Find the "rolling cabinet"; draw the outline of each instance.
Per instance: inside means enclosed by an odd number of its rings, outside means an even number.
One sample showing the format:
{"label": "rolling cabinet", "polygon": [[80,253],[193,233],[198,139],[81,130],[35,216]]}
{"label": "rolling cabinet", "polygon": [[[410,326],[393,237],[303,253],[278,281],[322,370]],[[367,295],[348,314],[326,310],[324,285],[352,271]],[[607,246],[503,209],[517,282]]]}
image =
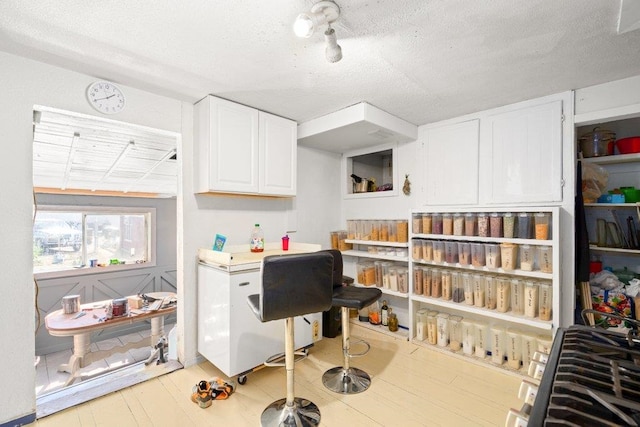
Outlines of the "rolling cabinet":
{"label": "rolling cabinet", "polygon": [[559,207],[537,207],[424,209],[411,211],[410,226],[409,269],[411,273],[409,283],[410,338],[413,342],[524,374],[535,349],[549,345],[559,323],[560,297]]}
{"label": "rolling cabinet", "polygon": [[399,338],[408,339],[408,334],[410,318],[408,311],[409,283],[409,272],[408,263],[409,259],[408,224],[407,220],[348,220],[345,243],[339,248],[345,258],[345,274],[355,278],[354,286],[363,287],[375,286],[381,289],[383,295],[379,304],[385,299],[393,311],[398,316],[400,327],[397,332],[390,332],[387,326],[375,325],[365,322],[360,322],[357,318],[351,320],[362,326]]}

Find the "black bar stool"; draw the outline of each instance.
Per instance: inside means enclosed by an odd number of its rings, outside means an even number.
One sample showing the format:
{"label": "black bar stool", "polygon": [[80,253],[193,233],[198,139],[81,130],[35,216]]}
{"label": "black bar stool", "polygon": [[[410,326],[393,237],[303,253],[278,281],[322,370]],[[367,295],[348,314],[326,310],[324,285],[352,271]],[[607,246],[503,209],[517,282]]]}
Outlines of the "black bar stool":
{"label": "black bar stool", "polygon": [[298,254],[264,257],[261,267],[262,280],[260,294],[250,295],[248,299],[249,304],[260,321],[265,322],[274,320],[285,319],[285,367],[287,375],[287,396],[272,403],[261,414],[261,425],[265,427],[285,425],[286,426],[314,426],[320,423],[320,412],[316,404],[306,399],[294,396],[294,317],[328,310],[332,303],[333,256],[322,251],[308,254]]}
{"label": "black bar stool", "polygon": [[365,355],[370,349],[370,345],[361,339],[356,343],[362,343],[367,347],[365,351],[354,354],[350,354],[350,338],[349,309],[361,309],[371,304],[381,296],[382,292],[377,288],[364,288],[349,286],[342,286],[343,280],[343,264],[341,252],[336,250],[327,250],[334,258],[333,282],[334,286],[332,301],[332,306],[341,307],[342,327],[343,366],[335,367],[326,371],[323,375],[322,380],[325,387],[335,392],[345,394],[355,394],[366,390],[371,384],[370,376],[361,369],[350,367],[350,358]]}

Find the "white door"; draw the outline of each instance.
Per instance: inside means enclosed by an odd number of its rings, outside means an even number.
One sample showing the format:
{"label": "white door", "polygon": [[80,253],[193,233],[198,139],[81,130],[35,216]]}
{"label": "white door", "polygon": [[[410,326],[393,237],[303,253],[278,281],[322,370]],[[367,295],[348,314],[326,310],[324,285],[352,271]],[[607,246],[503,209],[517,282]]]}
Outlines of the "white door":
{"label": "white door", "polygon": [[297,146],[297,126],[296,122],[260,111],[260,145],[260,167],[259,192],[263,194],[295,196],[296,192]]}
{"label": "white door", "polygon": [[479,123],[477,119],[459,123],[426,129],[425,152],[425,192],[427,205],[447,205],[476,204],[478,200],[478,161],[479,139]]}
{"label": "white door", "polygon": [[562,101],[554,101],[548,103],[490,116],[487,120],[487,142],[490,147],[489,161],[480,167],[488,167],[489,184],[485,195],[487,203],[533,203],[562,201]]}
{"label": "white door", "polygon": [[218,98],[211,97],[210,115],[209,169],[209,178],[210,190],[249,193],[258,193],[258,160],[259,152],[258,147],[259,117],[258,110]]}

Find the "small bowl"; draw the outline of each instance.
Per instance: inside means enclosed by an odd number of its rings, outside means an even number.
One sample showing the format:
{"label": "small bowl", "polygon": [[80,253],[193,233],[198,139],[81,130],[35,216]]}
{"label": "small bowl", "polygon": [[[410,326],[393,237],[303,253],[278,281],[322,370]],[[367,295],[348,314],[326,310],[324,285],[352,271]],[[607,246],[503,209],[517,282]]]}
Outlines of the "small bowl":
{"label": "small bowl", "polygon": [[636,136],[638,137],[633,137],[623,138],[616,141],[616,145],[620,154],[640,153],[640,136]]}

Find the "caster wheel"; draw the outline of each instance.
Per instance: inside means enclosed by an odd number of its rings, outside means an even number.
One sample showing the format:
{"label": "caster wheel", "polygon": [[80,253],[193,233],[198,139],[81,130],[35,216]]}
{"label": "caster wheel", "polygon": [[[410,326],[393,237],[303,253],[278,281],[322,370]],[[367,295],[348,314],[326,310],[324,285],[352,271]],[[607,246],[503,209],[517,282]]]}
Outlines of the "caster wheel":
{"label": "caster wheel", "polygon": [[245,385],[247,381],[247,376],[245,375],[241,375],[243,376],[239,376],[237,380],[238,384],[243,385]]}

